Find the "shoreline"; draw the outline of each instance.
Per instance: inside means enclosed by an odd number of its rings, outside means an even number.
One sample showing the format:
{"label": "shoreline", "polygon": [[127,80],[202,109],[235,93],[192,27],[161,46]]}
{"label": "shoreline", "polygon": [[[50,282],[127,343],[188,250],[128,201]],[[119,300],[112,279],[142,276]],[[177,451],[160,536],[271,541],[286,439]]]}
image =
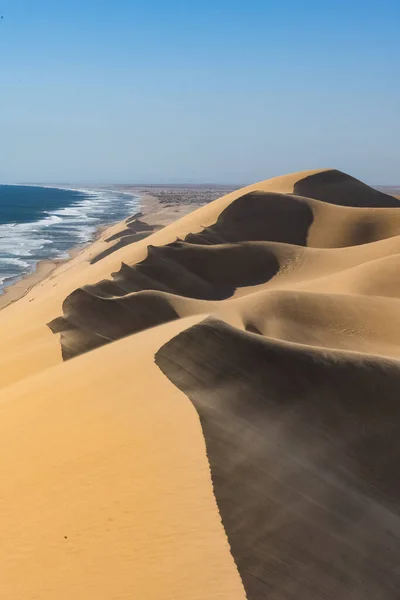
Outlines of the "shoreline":
{"label": "shoreline", "polygon": [[[0,311],[24,297],[36,286],[49,278],[60,268],[66,265],[85,252],[95,243],[101,241],[103,235],[110,230],[114,230],[119,223],[123,224],[134,215],[130,214],[124,220],[101,224],[97,228],[92,240],[84,244],[72,246],[68,251],[69,256],[65,258],[51,258],[38,261],[34,271],[21,276],[18,280],[3,289],[0,299]],[[195,205],[182,203],[172,209],[162,204],[157,197],[142,192],[142,194],[116,189],[113,190],[138,198],[138,208],[136,212],[140,214],[140,219],[144,218],[149,225],[162,227],[198,207]]]}
{"label": "shoreline", "polygon": [[[92,239],[87,241],[86,243],[73,245],[66,251],[68,256],[64,258],[48,258],[40,260],[36,263],[34,270],[18,277],[14,282],[4,286],[1,290],[0,299],[0,310],[15,302],[26,295],[31,289],[51,275],[59,267],[65,265],[74,259],[82,252],[100,239],[103,232],[112,227],[120,221],[110,221],[112,222],[99,224],[96,228]],[[138,199],[138,208],[142,211],[142,201],[144,196],[127,191],[116,189],[98,187],[88,188],[74,187],[46,184],[11,183],[2,185],[13,186],[46,188],[77,192],[88,194],[94,194],[99,191],[106,192],[116,192]]]}
{"label": "shoreline", "polygon": [[73,246],[67,250],[69,256],[65,258],[55,258],[43,259],[37,262],[34,271],[23,275],[11,284],[4,288],[0,296],[0,310],[1,310],[25,296],[30,290],[53,274],[56,269],[67,264],[78,256],[90,246],[101,238],[101,236],[104,232],[115,224],[110,224],[98,226],[92,240],[85,244]]}
{"label": "shoreline", "polygon": [[64,258],[53,258],[43,259],[37,262],[34,271],[23,275],[11,284],[3,288],[0,298],[0,311],[23,297],[34,287],[49,277],[58,268],[67,264],[74,259],[94,243],[99,240],[104,232],[115,224],[111,223],[99,225],[96,229],[93,239],[84,244],[72,246],[68,251],[68,257]]}

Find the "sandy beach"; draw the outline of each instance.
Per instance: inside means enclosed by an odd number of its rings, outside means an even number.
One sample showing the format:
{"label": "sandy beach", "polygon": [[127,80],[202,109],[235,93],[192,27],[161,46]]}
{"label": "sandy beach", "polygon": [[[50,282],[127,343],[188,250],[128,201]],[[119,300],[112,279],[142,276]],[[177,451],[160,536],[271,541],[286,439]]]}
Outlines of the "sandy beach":
{"label": "sandy beach", "polygon": [[64,263],[40,265],[38,272],[7,291],[8,303],[0,312],[0,437],[2,445],[0,491],[0,556],[3,569],[0,588],[3,598],[50,600],[104,600],[130,598],[149,600],[278,600],[336,598],[393,600],[399,581],[400,543],[398,465],[400,354],[399,298],[400,236],[400,200],[337,170],[324,169],[279,176],[228,193],[209,203],[174,201],[175,190],[162,197],[143,192],[141,212],[105,229],[95,241]]}
{"label": "sandy beach", "polygon": [[[111,235],[114,230],[114,225],[105,226],[105,224],[98,227],[93,240],[85,246],[72,247],[68,252],[70,258],[64,259],[43,260],[38,263],[34,272],[26,275],[11,285],[4,288],[3,292],[0,296],[0,310],[6,306],[22,297],[36,285],[49,276],[54,272],[56,268],[67,263],[86,249],[89,245],[107,238],[109,229]],[[140,210],[151,227],[164,226],[176,219],[186,214],[197,207],[196,203],[188,204],[181,202],[174,207],[162,205],[157,197],[146,194],[140,193]],[[125,185],[120,191],[128,191]],[[131,189],[138,193],[136,187]],[[116,185],[114,189],[119,189]]]}

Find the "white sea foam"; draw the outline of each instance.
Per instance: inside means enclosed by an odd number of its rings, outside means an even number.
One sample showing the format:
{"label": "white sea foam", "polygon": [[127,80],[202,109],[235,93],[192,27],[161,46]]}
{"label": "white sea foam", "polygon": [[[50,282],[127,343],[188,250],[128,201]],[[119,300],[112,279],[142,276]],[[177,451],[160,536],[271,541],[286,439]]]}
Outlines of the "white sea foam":
{"label": "white sea foam", "polygon": [[78,244],[88,243],[92,240],[97,228],[101,224],[120,220],[126,217],[138,208],[139,199],[131,194],[110,190],[91,190],[83,188],[73,188],[50,186],[34,186],[61,189],[81,193],[74,202],[65,207],[51,211],[45,211],[43,216],[40,220],[24,223],[12,223],[0,224],[0,289],[10,281],[34,270],[38,261],[44,258],[68,258],[68,249]]}
{"label": "white sea foam", "polygon": [[0,259],[5,256],[23,256],[28,257],[33,255],[37,251],[42,249],[45,245],[53,243],[52,240],[37,234],[42,233],[41,230],[44,224],[38,221],[30,223],[13,223],[0,225]]}
{"label": "white sea foam", "polygon": [[7,264],[19,266],[25,268],[29,267],[30,263],[19,258],[15,257],[2,257],[0,260],[1,265],[2,264]]}

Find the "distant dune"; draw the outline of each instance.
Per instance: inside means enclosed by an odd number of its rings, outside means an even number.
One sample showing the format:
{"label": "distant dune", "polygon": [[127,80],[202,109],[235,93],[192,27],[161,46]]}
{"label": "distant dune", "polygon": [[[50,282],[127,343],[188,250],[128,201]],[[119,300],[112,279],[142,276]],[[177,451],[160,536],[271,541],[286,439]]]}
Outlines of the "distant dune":
{"label": "distant dune", "polygon": [[131,598],[147,600],[322,600],[397,600],[400,587],[400,486],[397,472],[400,455],[400,201],[334,169],[284,175],[232,192],[161,228],[139,214],[109,229],[101,239],[36,286],[27,295],[0,312],[1,411],[0,556],[4,569],[0,589],[5,598],[104,600]]}

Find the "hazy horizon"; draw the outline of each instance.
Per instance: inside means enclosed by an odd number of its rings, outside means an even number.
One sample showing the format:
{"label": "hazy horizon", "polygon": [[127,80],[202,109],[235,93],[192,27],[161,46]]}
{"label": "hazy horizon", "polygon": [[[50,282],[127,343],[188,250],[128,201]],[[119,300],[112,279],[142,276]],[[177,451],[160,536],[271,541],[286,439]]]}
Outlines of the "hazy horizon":
{"label": "hazy horizon", "polygon": [[[51,187],[64,186],[92,186],[105,187],[109,186],[158,187],[191,187],[203,187],[212,186],[224,188],[225,187],[234,187],[241,188],[263,180],[248,181],[239,183],[226,181],[220,182],[207,181],[203,182],[177,181],[168,183],[163,181],[156,182],[130,181],[71,181],[20,181],[8,182],[0,181],[0,185],[27,186],[46,186]],[[395,189],[400,188],[400,175],[399,181],[390,183],[378,183],[363,181],[372,187],[380,188]],[[270,177],[288,174],[286,173],[279,173]]]}
{"label": "hazy horizon", "polygon": [[304,169],[337,168],[372,185],[394,185],[400,181],[398,163],[400,132],[398,62],[400,47],[397,27],[400,17],[400,4],[391,0],[377,2],[304,2],[229,1],[193,3],[189,8],[174,0],[168,3],[157,0],[148,6],[141,2],[72,0],[67,4],[44,0],[2,0],[0,27],[0,182],[123,184],[205,184],[241,185]]}

